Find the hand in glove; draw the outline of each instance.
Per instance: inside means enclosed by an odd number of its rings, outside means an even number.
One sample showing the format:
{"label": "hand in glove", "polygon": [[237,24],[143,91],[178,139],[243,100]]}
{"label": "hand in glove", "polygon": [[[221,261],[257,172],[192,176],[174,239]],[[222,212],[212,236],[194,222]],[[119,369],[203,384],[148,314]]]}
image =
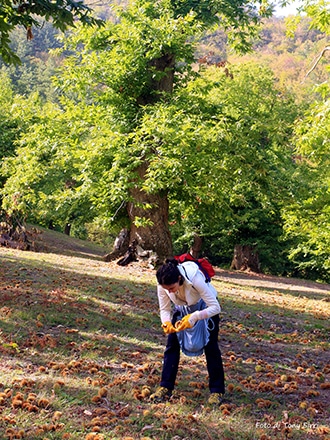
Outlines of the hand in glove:
{"label": "hand in glove", "polygon": [[191,316],[191,314],[187,314],[189,315],[184,316],[181,320],[176,322],[175,326],[175,330],[178,332],[183,330],[188,329],[193,327],[193,324],[190,323],[189,320]]}
{"label": "hand in glove", "polygon": [[171,322],[168,321],[164,323],[163,322],[162,327],[163,329],[165,334],[168,334],[173,333],[177,331],[174,326],[173,326]]}

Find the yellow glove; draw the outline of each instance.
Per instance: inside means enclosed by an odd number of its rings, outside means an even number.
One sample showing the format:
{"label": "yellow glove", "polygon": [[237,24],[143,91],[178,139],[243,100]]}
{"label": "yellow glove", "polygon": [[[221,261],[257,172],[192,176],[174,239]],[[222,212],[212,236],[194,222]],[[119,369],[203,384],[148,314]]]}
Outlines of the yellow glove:
{"label": "yellow glove", "polygon": [[174,326],[173,326],[171,322],[168,321],[168,322],[163,323],[162,326],[163,329],[165,334],[168,334],[173,333],[177,331]]}
{"label": "yellow glove", "polygon": [[191,318],[191,314],[187,314],[189,315],[184,316],[181,320],[176,322],[175,324],[175,328],[177,332],[187,329],[192,328],[193,326],[189,321],[190,316]]}

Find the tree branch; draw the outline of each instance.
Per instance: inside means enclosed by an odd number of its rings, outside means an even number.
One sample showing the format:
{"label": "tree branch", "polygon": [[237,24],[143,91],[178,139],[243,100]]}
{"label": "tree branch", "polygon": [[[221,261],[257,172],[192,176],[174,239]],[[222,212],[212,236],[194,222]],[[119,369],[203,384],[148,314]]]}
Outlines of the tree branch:
{"label": "tree branch", "polygon": [[330,50],[330,46],[326,46],[319,55],[315,61],[312,67],[307,73],[305,76],[306,79],[308,75],[315,69],[317,65],[320,61],[324,54],[327,50]]}

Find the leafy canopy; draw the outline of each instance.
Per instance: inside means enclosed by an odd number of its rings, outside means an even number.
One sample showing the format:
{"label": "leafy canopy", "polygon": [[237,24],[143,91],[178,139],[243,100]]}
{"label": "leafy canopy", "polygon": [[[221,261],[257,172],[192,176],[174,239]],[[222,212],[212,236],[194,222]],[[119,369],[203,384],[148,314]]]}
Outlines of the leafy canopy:
{"label": "leafy canopy", "polygon": [[[136,184],[135,170],[144,160],[149,164],[144,180],[138,183],[146,193],[163,193],[169,195],[171,222],[189,235],[193,231],[205,236],[228,234],[226,248],[230,249],[237,240],[267,245],[265,236],[278,239],[281,224],[278,214],[280,207],[290,200],[293,184],[290,178],[293,165],[290,149],[282,146],[288,139],[295,112],[290,98],[280,94],[269,71],[250,64],[230,67],[230,76],[224,68],[211,68],[187,82],[185,87],[174,91],[171,99],[146,106],[140,112],[133,133],[118,115],[118,107],[107,99],[107,93],[93,96],[94,104],[81,103],[77,106],[74,98],[63,97],[61,107],[44,107],[39,114],[40,121],[26,132],[17,151],[18,157],[6,163],[11,170],[5,189],[7,210],[15,203],[17,207],[46,225],[52,219],[60,222],[99,217],[110,223],[120,222],[127,202],[130,198],[130,188]],[[85,69],[84,81],[89,80]],[[73,69],[77,77],[79,70]]]}
{"label": "leafy canopy", "polygon": [[[245,237],[258,243],[265,234],[263,224],[281,226],[277,211],[289,197],[292,186],[287,170],[292,166],[291,151],[286,148],[294,115],[293,103],[277,86],[269,71],[252,65],[235,67],[214,67],[205,71],[193,64],[194,36],[203,29],[210,17],[189,8],[186,14],[172,7],[171,1],[165,0],[157,3],[139,1],[120,11],[118,22],[106,24],[102,29],[84,28],[72,35],[67,47],[74,50],[57,79],[59,102],[41,109],[39,123],[29,128],[20,143],[17,158],[6,163],[9,176],[4,190],[5,206],[10,209],[16,191],[15,202],[19,208],[46,222],[50,219],[67,220],[100,216],[109,221],[121,220],[128,202],[135,202],[133,189],[149,194],[159,194],[170,199],[173,222],[181,222],[180,217],[189,220],[189,227],[205,235],[213,232],[215,225],[230,232],[233,241]],[[239,12],[226,17],[233,30],[240,29],[236,20],[247,4],[241,1],[236,4]],[[210,2],[210,6],[219,6],[230,3]],[[149,206],[145,205],[146,218],[151,222],[148,213]],[[244,19],[241,28],[246,29]],[[142,166],[145,174],[139,173]]]}
{"label": "leafy canopy", "polygon": [[330,185],[330,101],[329,97],[330,91],[329,86],[323,85],[322,90],[325,98],[318,103],[314,103],[296,127],[296,154],[300,161],[299,173],[298,178],[305,182],[305,191],[300,193],[300,198],[283,214],[286,220],[285,227],[287,236],[294,244],[290,253],[289,257],[307,277],[330,281]]}

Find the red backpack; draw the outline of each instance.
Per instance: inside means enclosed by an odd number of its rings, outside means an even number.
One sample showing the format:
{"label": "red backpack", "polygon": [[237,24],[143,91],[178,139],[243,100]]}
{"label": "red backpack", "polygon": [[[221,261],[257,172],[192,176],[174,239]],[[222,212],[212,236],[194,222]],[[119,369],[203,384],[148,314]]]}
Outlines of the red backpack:
{"label": "red backpack", "polygon": [[192,261],[196,263],[204,275],[205,276],[205,280],[206,282],[210,282],[212,277],[216,274],[213,267],[209,261],[205,258],[202,258],[196,259],[189,253],[185,253],[174,257],[178,262],[182,263],[188,261]]}

